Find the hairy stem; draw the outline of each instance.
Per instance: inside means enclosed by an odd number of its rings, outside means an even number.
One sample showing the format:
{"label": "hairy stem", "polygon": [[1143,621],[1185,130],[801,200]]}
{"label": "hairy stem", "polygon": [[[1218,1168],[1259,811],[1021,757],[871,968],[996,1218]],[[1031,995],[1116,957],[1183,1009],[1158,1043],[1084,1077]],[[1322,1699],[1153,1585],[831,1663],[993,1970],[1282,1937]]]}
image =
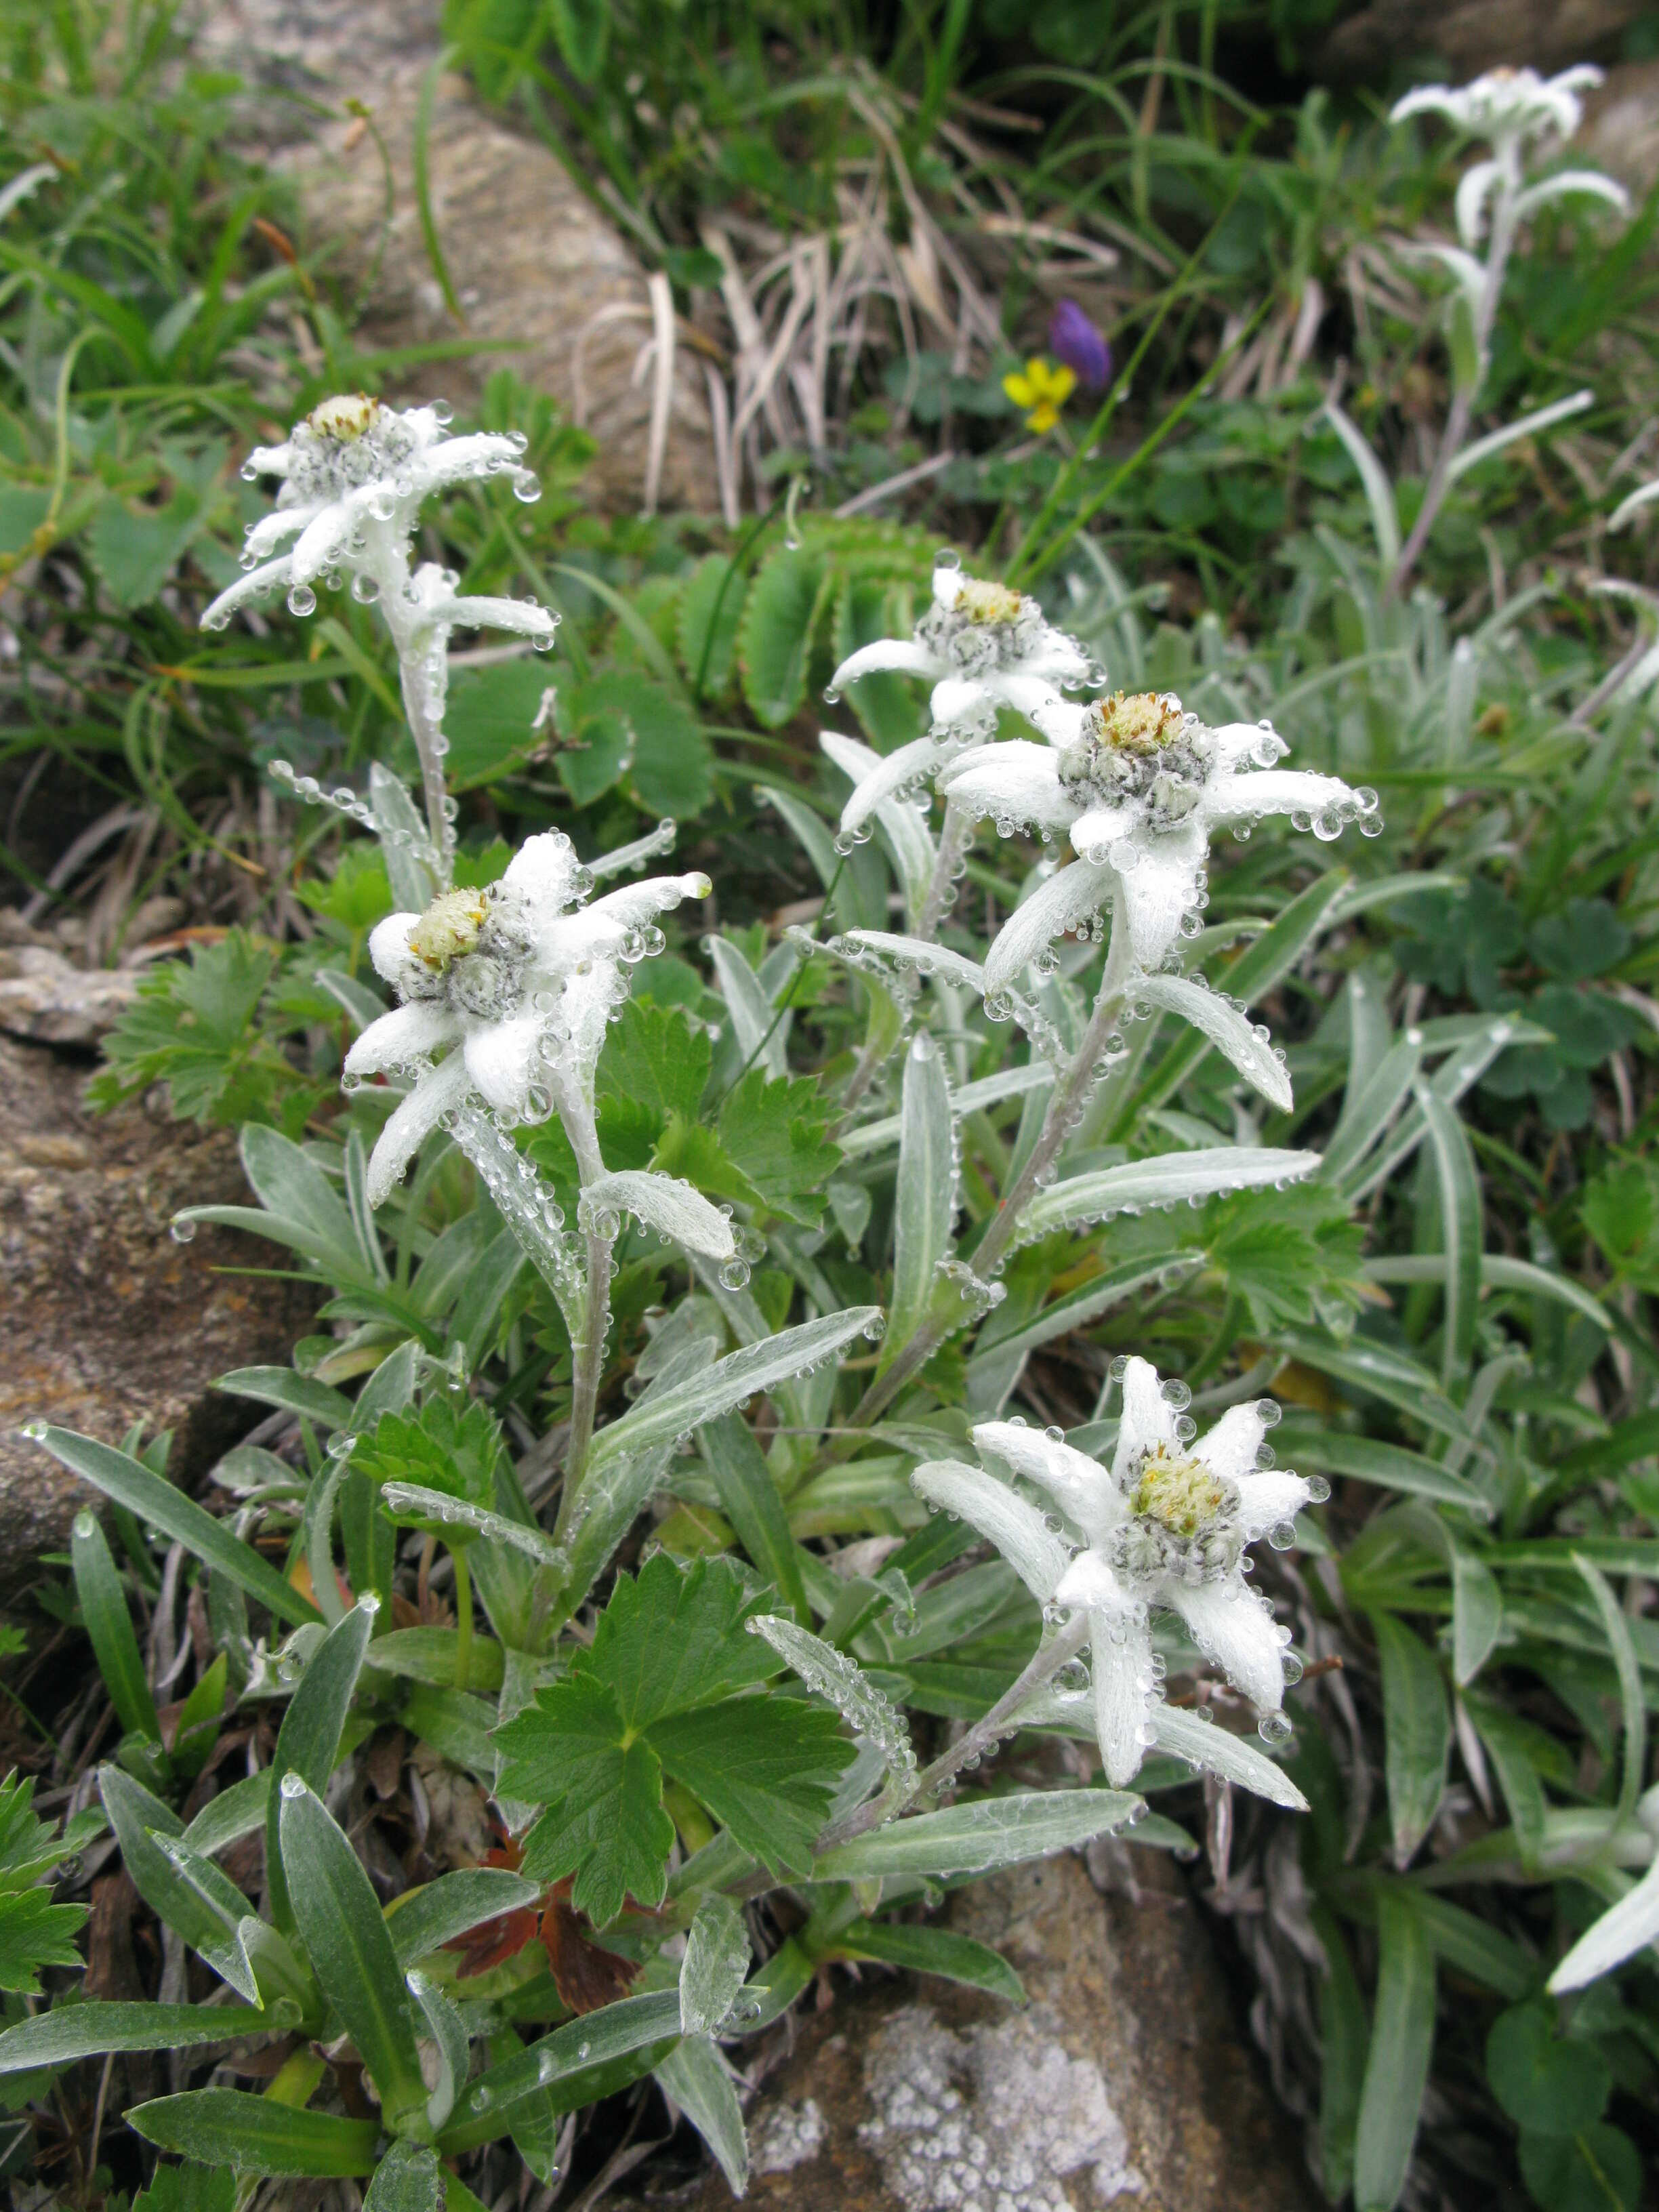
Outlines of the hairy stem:
{"label": "hairy stem", "polygon": [[473,1638],[473,1608],[471,1577],[464,1545],[450,1548],[454,1576],[457,1628],[454,1672],[455,1687],[464,1690],[468,1686]]}
{"label": "hairy stem", "polygon": [[[591,1223],[585,1231],[586,1263],[580,1340],[573,1343],[572,1407],[562,1490],[555,1539],[563,1541],[573,1522],[592,1444],[611,1321],[610,1295],[612,1279],[614,1236],[603,1234]],[[567,1106],[561,1116],[577,1159],[581,1184],[586,1189],[605,1172],[591,1109],[584,1114]]]}
{"label": "hairy stem", "polygon": [[823,1850],[878,1826],[913,1803],[936,1795],[970,1759],[981,1758],[1016,1727],[1019,1712],[1047,1682],[1081,1650],[1090,1636],[1089,1616],[1079,1611],[1051,1638],[1042,1644],[1008,1691],[953,1744],[916,1776],[906,1791],[894,1802],[885,1791],[822,1833],[814,1848]]}
{"label": "hairy stem", "polygon": [[401,696],[419,763],[428,836],[440,877],[439,890],[447,889],[453,867],[453,831],[446,810],[447,792],[443,764],[442,714],[447,689],[448,633],[423,626],[414,600],[406,546],[389,523],[369,521],[367,568],[379,587],[379,603],[398,654]]}
{"label": "hairy stem", "polygon": [[[1112,939],[1097,1003],[1079,1049],[1052,1091],[1042,1126],[1028,1158],[1001,1199],[971,1257],[974,1271],[986,1281],[992,1278],[1018,1232],[1023,1212],[1046,1176],[1075,1125],[1074,1117],[1094,1080],[1094,1070],[1127,998],[1133,964],[1121,899],[1116,902]],[[939,1346],[948,1331],[934,1321],[923,1324],[884,1374],[872,1384],[849,1419],[854,1429],[872,1425]]]}
{"label": "hairy stem", "polygon": [[1516,227],[1516,205],[1522,182],[1517,166],[1513,174],[1505,174],[1494,198],[1490,241],[1485,269],[1485,283],[1474,313],[1475,351],[1478,366],[1475,384],[1455,392],[1417,517],[1384,588],[1384,599],[1397,599],[1412,574],[1453,482],[1452,470],[1468,436],[1480,381],[1484,377],[1490,340]]}

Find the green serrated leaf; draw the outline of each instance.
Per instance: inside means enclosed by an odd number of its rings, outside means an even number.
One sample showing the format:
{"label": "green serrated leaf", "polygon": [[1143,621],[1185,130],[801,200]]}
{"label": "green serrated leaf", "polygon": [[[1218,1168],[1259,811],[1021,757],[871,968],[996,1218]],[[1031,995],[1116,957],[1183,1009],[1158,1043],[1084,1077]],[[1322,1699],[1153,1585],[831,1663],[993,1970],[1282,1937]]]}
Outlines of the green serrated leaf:
{"label": "green serrated leaf", "polygon": [[744,695],[750,709],[764,727],[776,728],[790,720],[805,702],[814,624],[826,578],[824,558],[809,547],[778,549],[767,559],[751,586],[744,612],[739,644]]}
{"label": "green serrated leaf", "polygon": [[723,694],[731,684],[747,581],[735,562],[723,555],[709,554],[696,563],[687,580],[679,600],[678,641],[681,667],[695,696],[713,699]]}
{"label": "green serrated leaf", "polygon": [[814,1078],[769,1078],[763,1068],[754,1067],[722,1102],[714,1127],[726,1151],[771,1211],[808,1227],[816,1226],[823,1214],[824,1191],[842,1156],[828,1134],[839,1113]]}

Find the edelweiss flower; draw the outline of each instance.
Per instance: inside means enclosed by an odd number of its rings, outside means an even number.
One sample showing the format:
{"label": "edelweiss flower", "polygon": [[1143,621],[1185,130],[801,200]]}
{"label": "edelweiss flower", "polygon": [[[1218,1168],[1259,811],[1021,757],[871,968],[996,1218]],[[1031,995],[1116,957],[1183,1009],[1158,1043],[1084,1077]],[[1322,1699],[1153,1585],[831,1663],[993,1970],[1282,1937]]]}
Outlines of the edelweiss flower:
{"label": "edelweiss flower", "polygon": [[842,836],[857,836],[881,801],[930,775],[963,744],[994,735],[997,708],[1005,706],[1029,717],[1041,708],[1061,703],[1060,688],[1102,679],[1078,641],[1050,626],[1035,599],[1003,586],[964,576],[953,560],[941,559],[933,575],[933,604],[918,622],[913,640],[881,640],[853,653],[834,673],[830,697],[867,674],[886,671],[920,676],[933,682],[929,734],[896,750],[856,787],[842,813]]}
{"label": "edelweiss flower", "polygon": [[[1564,170],[1522,188],[1529,150],[1555,136],[1565,141],[1576,134],[1583,117],[1579,92],[1601,83],[1601,71],[1585,64],[1545,81],[1533,69],[1496,69],[1458,90],[1436,85],[1419,88],[1396,103],[1390,118],[1396,122],[1425,111],[1442,113],[1464,132],[1489,140],[1494,156],[1471,165],[1460,180],[1455,200],[1455,222],[1464,248],[1475,249],[1483,234],[1495,194],[1504,210],[1505,222],[1494,221],[1494,234],[1505,228],[1508,235],[1541,205],[1568,194],[1597,196],[1621,210],[1628,209],[1628,194],[1614,180],[1594,170]],[[1486,272],[1457,248],[1430,244],[1414,249],[1443,263],[1474,302],[1479,297]]]}
{"label": "edelweiss flower", "polygon": [[1284,1688],[1300,1674],[1287,1670],[1289,1633],[1244,1580],[1246,1546],[1265,1534],[1279,1547],[1292,1541],[1294,1514],[1328,1493],[1328,1485],[1273,1469],[1264,1432],[1279,1419],[1278,1406],[1266,1400],[1230,1408],[1200,1443],[1177,1409],[1187,1402],[1184,1386],[1163,1383],[1148,1361],[1129,1358],[1122,1376],[1123,1413],[1110,1470],[1065,1443],[1060,1431],[1033,1431],[1019,1421],[992,1421],[974,1428],[976,1446],[1049,1493],[1065,1522],[1046,1517],[998,1477],[957,1462],[920,1467],[912,1482],[925,1498],[965,1518],[996,1544],[1047,1609],[1085,1610],[1090,1620],[1096,1723],[1108,1780],[1119,1788],[1132,1781],[1153,1737],[1160,1668],[1153,1651],[1150,1620],[1157,1610],[1176,1612],[1199,1648],[1257,1708],[1263,1738],[1283,1742],[1291,1733],[1282,1711]]}
{"label": "edelweiss flower", "polygon": [[371,1204],[385,1200],[431,1128],[475,1091],[504,1120],[543,1120],[558,1105],[578,1127],[592,1127],[593,1075],[611,1014],[629,989],[625,968],[664,948],[655,916],[710,890],[703,874],[647,878],[580,905],[593,880],[562,832],[529,838],[495,886],[442,892],[423,915],[394,914],[374,928],[368,948],[377,972],[395,988],[402,1004],[369,1024],[346,1055],[348,1086],[379,1072],[411,1075],[415,1086],[392,1114],[374,1150],[368,1180]]}
{"label": "edelweiss flower", "polygon": [[1121,882],[1133,951],[1142,967],[1156,967],[1198,898],[1210,836],[1218,826],[1285,813],[1322,839],[1334,838],[1346,821],[1358,819],[1368,831],[1376,820],[1376,794],[1326,775],[1274,769],[1289,749],[1266,723],[1207,726],[1172,695],[1121,695],[1083,706],[1054,701],[1032,716],[1050,744],[1016,740],[977,750],[945,769],[940,787],[959,809],[994,820],[999,834],[1008,836],[1022,825],[1068,836],[1078,858],[1020,907],[990,949],[987,978],[1006,985],[1055,935],[1099,910],[1115,879]]}
{"label": "edelweiss flower", "polygon": [[1498,145],[1557,135],[1565,139],[1575,135],[1582,120],[1581,93],[1601,83],[1602,71],[1592,65],[1580,64],[1546,81],[1533,68],[1496,67],[1459,89],[1437,84],[1418,88],[1401,99],[1390,112],[1390,120],[1397,123],[1421,112],[1439,112],[1467,134],[1485,137]]}
{"label": "edelweiss flower", "polygon": [[[536,478],[518,463],[526,441],[521,433],[446,436],[448,410],[441,404],[398,410],[361,393],[327,399],[297,425],[283,444],[254,450],[242,466],[245,479],[276,474],[283,478],[273,512],[249,527],[242,561],[250,572],[212,602],[202,617],[203,628],[222,629],[236,610],[282,585],[289,586],[289,606],[298,616],[311,613],[317,601],[311,585],[319,574],[337,584],[340,571],[350,571],[354,595],[367,602],[386,596],[389,617],[408,583],[407,545],[423,499],[448,484],[512,471],[515,491],[526,500],[539,496]],[[425,599],[447,596],[451,623],[509,629],[551,642],[554,619],[539,607],[505,599],[453,600],[453,575],[423,568],[443,586],[427,586]],[[293,538],[291,550],[277,555],[275,549]]]}

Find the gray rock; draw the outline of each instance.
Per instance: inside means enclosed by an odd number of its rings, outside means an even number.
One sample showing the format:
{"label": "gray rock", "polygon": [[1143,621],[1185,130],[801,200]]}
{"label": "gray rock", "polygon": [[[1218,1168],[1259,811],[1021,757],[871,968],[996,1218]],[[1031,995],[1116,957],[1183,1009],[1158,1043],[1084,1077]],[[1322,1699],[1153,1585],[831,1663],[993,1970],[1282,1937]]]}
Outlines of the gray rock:
{"label": "gray rock", "polygon": [[168,1473],[187,1486],[248,1423],[248,1407],[210,1386],[232,1367],[285,1358],[315,1307],[315,1297],[301,1285],[214,1272],[216,1267],[283,1264],[274,1252],[229,1231],[205,1230],[187,1247],[172,1241],[167,1224],[183,1204],[248,1200],[232,1138],[173,1122],[134,1102],[104,1117],[88,1112],[82,1097],[87,1071],[42,1048],[0,1041],[0,1276],[7,1285],[6,1356],[0,1385],[0,1598],[16,1595],[35,1579],[38,1553],[64,1547],[75,1512],[96,1494],[17,1431],[36,1417],[118,1444],[131,1423],[175,1431]]}
{"label": "gray rock", "polygon": [[131,971],[78,968],[50,947],[25,945],[0,957],[0,1031],[19,1039],[62,1047],[89,1048],[97,1043],[131,1004],[140,977]]}
{"label": "gray rock", "polygon": [[[518,349],[409,368],[398,397],[449,396],[465,417],[492,370],[505,366],[579,416],[600,442],[588,483],[601,506],[638,508],[647,477],[651,380],[635,382],[635,361],[652,332],[644,270],[623,237],[544,143],[517,132],[453,75],[439,81],[432,109],[427,164],[434,224],[467,323],[459,329],[447,309],[423,243],[414,179],[416,121],[422,78],[439,53],[436,0],[203,0],[196,51],[203,63],[234,70],[253,86],[295,98],[261,100],[249,115],[250,126],[298,189],[311,232],[351,285],[372,279],[359,343],[384,349],[470,339],[513,342]],[[718,500],[703,374],[678,347],[661,503],[714,512]],[[339,111],[346,100],[360,100],[373,117],[374,131]],[[393,187],[390,222],[377,131],[389,152]],[[315,123],[304,103],[325,103],[339,118]]]}
{"label": "gray rock", "polygon": [[1625,185],[1638,204],[1659,179],[1659,61],[1623,63],[1609,70],[1604,85],[1588,100],[1585,126],[1574,143],[1574,158],[1606,171]]}
{"label": "gray rock", "polygon": [[1647,15],[1651,0],[1372,0],[1334,27],[1313,58],[1316,76],[1344,82],[1385,82],[1402,58],[1443,64],[1455,85],[1496,65],[1528,65],[1550,73],[1583,61],[1609,62],[1618,56],[1623,33]]}
{"label": "gray rock", "polygon": [[[1024,2012],[927,1977],[874,1979],[810,2021],[749,2111],[753,2202],[768,2212],[1055,2212],[1106,2204],[1127,2212],[1312,2212],[1319,2201],[1297,2156],[1297,2128],[1273,2103],[1239,2027],[1209,1941],[1178,1870],[1158,1851],[1134,1853],[1139,1901],[1097,1893],[1081,1859],[1069,1855],[1014,1869],[956,1893],[948,1924],[996,1948],[1020,1975],[1030,2002]],[[682,2200],[694,2212],[723,2212],[732,2198],[717,2173]]]}

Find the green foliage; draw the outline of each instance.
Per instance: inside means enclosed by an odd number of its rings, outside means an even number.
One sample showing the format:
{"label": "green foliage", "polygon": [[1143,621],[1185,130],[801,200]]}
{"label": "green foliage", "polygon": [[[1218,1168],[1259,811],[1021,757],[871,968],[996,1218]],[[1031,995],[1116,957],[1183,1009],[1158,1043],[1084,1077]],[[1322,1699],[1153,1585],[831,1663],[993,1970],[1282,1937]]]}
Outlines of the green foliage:
{"label": "green foliage", "polygon": [[48,1967],[78,1967],[82,1964],[74,1940],[88,1917],[85,1906],[54,1904],[42,1881],[76,1852],[98,1822],[82,1820],[61,1833],[48,1827],[32,1811],[34,1786],[32,1778],[20,1778],[14,1769],[0,1784],[0,1990],[36,1996],[41,1995],[40,1972]]}
{"label": "green foliage", "polygon": [[616,1918],[629,1895],[647,1907],[661,1901],[674,1826],[660,1808],[663,1776],[681,1783],[722,1822],[739,1845],[776,1875],[805,1871],[846,1752],[830,1710],[744,1692],[777,1671],[781,1663],[763,1644],[740,1632],[756,1601],[731,1562],[700,1560],[685,1569],[659,1553],[634,1577],[620,1575],[589,1650],[579,1655],[565,1680],[539,1692],[534,1706],[496,1731],[504,1755],[502,1786],[515,1796],[546,1807],[526,1842],[526,1869],[540,1879],[575,1875],[573,1902],[602,1924]]}

